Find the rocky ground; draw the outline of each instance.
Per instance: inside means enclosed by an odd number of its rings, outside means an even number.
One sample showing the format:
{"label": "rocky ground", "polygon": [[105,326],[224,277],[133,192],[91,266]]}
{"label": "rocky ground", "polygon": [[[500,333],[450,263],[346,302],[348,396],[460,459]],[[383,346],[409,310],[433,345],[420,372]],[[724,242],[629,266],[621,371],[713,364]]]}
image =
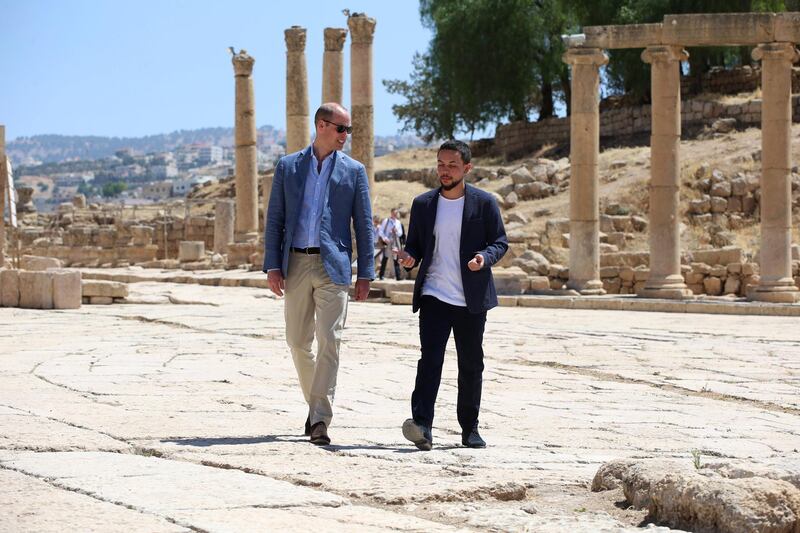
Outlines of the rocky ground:
{"label": "rocky ground", "polygon": [[128,305],[88,306],[72,311],[38,311],[0,307],[0,531],[189,531],[342,530],[631,531],[640,527],[732,531],[797,531],[800,518],[800,362],[800,349],[794,317],[725,316],[519,308],[499,308],[490,312],[486,336],[486,367],[481,429],[490,446],[484,450],[462,449],[455,416],[456,374],[453,345],[449,345],[431,452],[420,452],[403,439],[399,428],[407,414],[418,352],[415,317],[409,307],[370,303],[351,303],[343,346],[331,447],[314,447],[302,437],[304,406],[283,338],[283,305],[262,289],[152,283],[132,283]]}

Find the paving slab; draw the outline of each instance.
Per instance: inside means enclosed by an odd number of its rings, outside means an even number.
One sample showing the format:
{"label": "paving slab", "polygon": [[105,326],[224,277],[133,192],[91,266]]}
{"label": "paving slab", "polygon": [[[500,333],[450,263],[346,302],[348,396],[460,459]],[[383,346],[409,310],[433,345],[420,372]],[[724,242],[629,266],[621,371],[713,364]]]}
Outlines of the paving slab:
{"label": "paving slab", "polygon": [[131,283],[128,304],[65,310],[0,309],[0,474],[13,475],[22,497],[31,494],[28,514],[10,512],[12,530],[45,529],[61,515],[78,530],[101,529],[95,521],[61,503],[62,493],[131,512],[142,521],[127,529],[192,528],[203,531],[326,530],[431,530],[634,531],[646,514],[617,505],[622,494],[589,492],[590,483],[601,463],[620,458],[668,458],[691,463],[696,452],[706,461],[731,459],[757,466],[796,457],[800,446],[800,347],[795,318],[510,307],[490,311],[485,338],[486,365],[480,425],[489,447],[482,451],[462,448],[455,413],[457,382],[454,344],[448,344],[434,427],[434,450],[420,453],[401,436],[400,425],[407,418],[419,351],[416,317],[407,306],[351,302],[343,344],[330,447],[315,447],[302,435],[305,407],[284,339],[283,302],[260,288],[156,282]]}

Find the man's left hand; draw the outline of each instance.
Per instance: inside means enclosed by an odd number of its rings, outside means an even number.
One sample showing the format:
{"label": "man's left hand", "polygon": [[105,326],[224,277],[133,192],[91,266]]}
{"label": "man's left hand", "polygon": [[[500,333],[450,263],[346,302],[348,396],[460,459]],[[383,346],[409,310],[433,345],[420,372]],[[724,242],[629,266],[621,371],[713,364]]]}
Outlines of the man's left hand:
{"label": "man's left hand", "polygon": [[368,296],[370,288],[370,280],[364,279],[357,279],[355,286],[355,297],[356,301],[365,301]]}
{"label": "man's left hand", "polygon": [[483,268],[484,264],[484,259],[482,254],[478,253],[473,259],[468,262],[468,268],[472,271],[477,271]]}

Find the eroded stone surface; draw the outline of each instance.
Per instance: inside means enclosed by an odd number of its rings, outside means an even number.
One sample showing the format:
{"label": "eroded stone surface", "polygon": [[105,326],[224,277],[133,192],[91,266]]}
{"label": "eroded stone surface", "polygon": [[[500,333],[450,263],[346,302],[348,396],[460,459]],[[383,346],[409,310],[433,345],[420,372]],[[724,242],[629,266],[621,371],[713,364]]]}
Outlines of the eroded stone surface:
{"label": "eroded stone surface", "polygon": [[[264,523],[292,527],[312,515],[329,529],[341,529],[352,523],[365,530],[497,529],[543,531],[630,531],[643,521],[647,511],[615,506],[623,498],[620,491],[590,492],[591,479],[603,463],[628,457],[677,460],[691,466],[693,448],[701,451],[704,465],[742,460],[729,476],[744,478],[792,459],[800,448],[797,368],[800,352],[794,318],[499,308],[488,313],[481,432],[490,445],[486,450],[463,449],[455,413],[456,373],[454,345],[449,344],[437,409],[433,452],[421,453],[403,439],[399,426],[407,416],[418,355],[417,318],[408,307],[351,302],[344,339],[330,447],[317,448],[301,435],[306,412],[283,336],[283,304],[264,289],[160,283],[131,283],[129,301],[137,303],[44,313],[25,309],[0,309],[0,474],[12,468],[29,480],[55,480],[44,497],[24,483],[19,490],[30,495],[27,511],[44,517],[64,514],[71,529],[91,530],[93,522],[61,506],[59,493],[90,494],[93,502],[140,508],[141,523],[127,529],[161,530],[151,520],[166,520],[164,528],[192,527],[207,531],[264,530]],[[38,529],[38,521],[11,513],[12,529]],[[788,485],[797,471],[780,478]]]}

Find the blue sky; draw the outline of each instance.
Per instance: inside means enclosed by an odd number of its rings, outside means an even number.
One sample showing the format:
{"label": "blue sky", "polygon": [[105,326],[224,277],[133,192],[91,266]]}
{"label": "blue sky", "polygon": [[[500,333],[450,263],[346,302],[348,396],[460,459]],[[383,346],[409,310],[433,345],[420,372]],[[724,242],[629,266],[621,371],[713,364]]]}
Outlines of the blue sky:
{"label": "blue sky", "polygon": [[[320,100],[324,27],[347,27],[342,9],[366,13],[377,21],[374,43],[375,134],[394,135],[400,127],[390,108],[401,99],[384,91],[381,79],[408,79],[414,52],[426,50],[431,33],[420,24],[417,2],[409,0],[381,1],[351,0],[240,1],[172,0],[0,0],[4,24],[0,36],[0,124],[5,124],[7,140],[37,134],[137,136],[204,127],[233,126],[234,82],[228,46],[245,49],[256,58],[254,73],[257,124],[285,128],[285,46],[283,30],[295,24],[308,29],[306,50],[310,109],[315,109]],[[349,38],[345,45],[345,105],[349,107]]]}

